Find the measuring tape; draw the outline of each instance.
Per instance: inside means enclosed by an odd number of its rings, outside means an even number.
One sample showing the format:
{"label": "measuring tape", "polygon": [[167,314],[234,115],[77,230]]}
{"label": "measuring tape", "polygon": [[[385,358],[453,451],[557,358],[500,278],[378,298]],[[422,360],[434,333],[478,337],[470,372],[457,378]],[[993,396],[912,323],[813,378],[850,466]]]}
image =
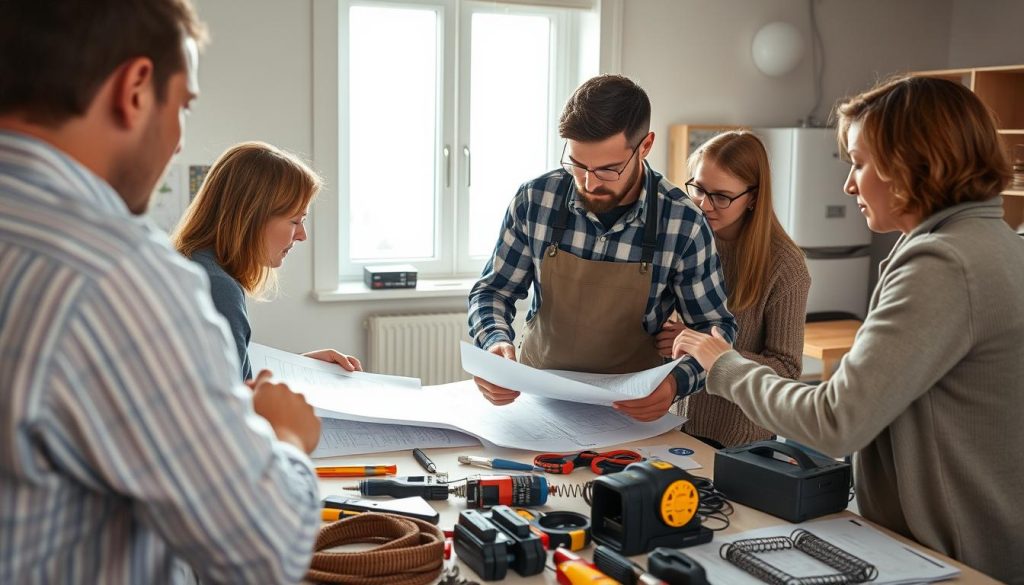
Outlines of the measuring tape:
{"label": "measuring tape", "polygon": [[584,514],[568,511],[554,511],[545,513],[526,509],[517,508],[516,513],[531,523],[531,530],[540,537],[546,549],[551,550],[563,547],[573,551],[581,550],[591,543],[591,526],[590,519]]}

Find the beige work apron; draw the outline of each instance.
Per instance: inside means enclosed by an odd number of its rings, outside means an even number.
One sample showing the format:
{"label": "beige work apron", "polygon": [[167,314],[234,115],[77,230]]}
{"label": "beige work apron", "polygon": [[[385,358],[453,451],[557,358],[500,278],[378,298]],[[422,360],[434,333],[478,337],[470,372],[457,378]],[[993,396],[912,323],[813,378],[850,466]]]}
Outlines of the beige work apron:
{"label": "beige work apron", "polygon": [[653,272],[652,262],[658,227],[656,173],[647,168],[648,179],[647,190],[648,197],[644,239],[644,252],[642,262],[617,262],[586,260],[558,247],[567,225],[569,206],[568,195],[572,180],[568,174],[560,183],[556,198],[562,205],[557,211],[553,237],[542,258],[540,279],[541,305],[539,311],[528,321],[518,357],[520,362],[537,368],[606,373],[633,373],[661,365],[664,361],[656,349],[655,338],[642,327],[650,295]]}

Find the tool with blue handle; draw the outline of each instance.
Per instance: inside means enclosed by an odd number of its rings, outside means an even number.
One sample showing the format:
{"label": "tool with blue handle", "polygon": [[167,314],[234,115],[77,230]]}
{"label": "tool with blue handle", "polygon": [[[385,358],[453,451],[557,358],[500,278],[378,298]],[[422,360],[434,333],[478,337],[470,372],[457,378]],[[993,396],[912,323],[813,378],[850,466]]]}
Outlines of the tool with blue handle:
{"label": "tool with blue handle", "polygon": [[477,466],[492,469],[528,471],[541,471],[541,469],[532,465],[510,460],[498,458],[491,458],[463,455],[458,457],[459,463]]}

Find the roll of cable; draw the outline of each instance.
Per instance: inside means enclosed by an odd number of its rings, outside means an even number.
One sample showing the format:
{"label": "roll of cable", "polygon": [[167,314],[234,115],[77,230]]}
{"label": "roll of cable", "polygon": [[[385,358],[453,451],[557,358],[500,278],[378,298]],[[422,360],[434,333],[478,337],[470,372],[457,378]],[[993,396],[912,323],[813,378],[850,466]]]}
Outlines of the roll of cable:
{"label": "roll of cable", "polygon": [[589,519],[585,514],[567,511],[554,511],[541,514],[539,512],[530,523],[535,526],[548,537],[550,551],[563,546],[571,551],[577,551],[583,549],[591,543],[591,524]]}
{"label": "roll of cable", "polygon": [[[444,556],[444,535],[437,527],[424,521],[395,515],[370,512],[323,525],[316,541],[311,566],[305,578],[310,581],[354,585],[421,585],[435,582],[441,574]],[[377,544],[372,549],[350,552],[328,552],[324,550],[337,546],[357,543]]]}

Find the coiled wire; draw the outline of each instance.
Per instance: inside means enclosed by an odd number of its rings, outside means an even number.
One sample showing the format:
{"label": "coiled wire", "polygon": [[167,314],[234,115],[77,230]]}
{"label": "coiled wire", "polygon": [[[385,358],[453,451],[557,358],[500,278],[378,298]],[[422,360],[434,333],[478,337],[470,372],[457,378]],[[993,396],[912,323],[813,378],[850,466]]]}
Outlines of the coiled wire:
{"label": "coiled wire", "polygon": [[[874,579],[879,575],[876,567],[803,529],[797,529],[789,536],[746,539],[724,544],[720,549],[720,556],[748,573],[765,582],[775,585],[840,585],[866,582]],[[838,570],[835,574],[800,577],[793,576],[761,558],[757,554],[791,549],[796,549]]]}
{"label": "coiled wire", "polygon": [[559,485],[553,484],[549,484],[549,494],[553,496],[570,497],[582,497],[588,505],[592,504],[593,480],[580,484],[563,484]]}

